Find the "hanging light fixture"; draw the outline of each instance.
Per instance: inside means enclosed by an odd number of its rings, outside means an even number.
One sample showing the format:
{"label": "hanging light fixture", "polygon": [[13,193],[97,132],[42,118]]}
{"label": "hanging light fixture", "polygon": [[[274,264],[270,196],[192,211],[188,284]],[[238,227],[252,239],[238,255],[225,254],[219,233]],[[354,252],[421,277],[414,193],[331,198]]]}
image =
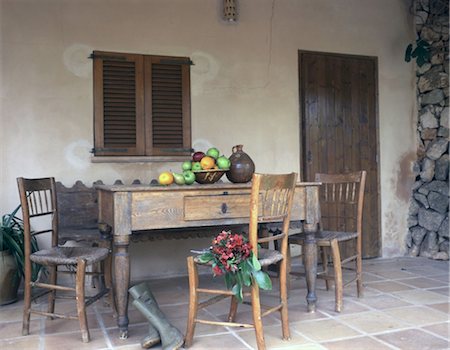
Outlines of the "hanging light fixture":
{"label": "hanging light fixture", "polygon": [[236,22],[238,18],[237,0],[223,0],[223,19],[228,22]]}

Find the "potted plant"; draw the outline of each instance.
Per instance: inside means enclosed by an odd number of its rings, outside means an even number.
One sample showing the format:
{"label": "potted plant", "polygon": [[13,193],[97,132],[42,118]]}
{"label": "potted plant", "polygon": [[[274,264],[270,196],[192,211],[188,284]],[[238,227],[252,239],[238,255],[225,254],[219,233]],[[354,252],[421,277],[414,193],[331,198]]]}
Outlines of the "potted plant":
{"label": "potted plant", "polygon": [[[24,274],[24,234],[23,221],[15,215],[20,208],[20,204],[12,213],[3,215],[2,217],[0,233],[0,305],[8,304],[17,301],[17,293],[20,282]],[[34,280],[39,272],[39,265],[32,264],[32,274]],[[37,251],[38,247],[36,239],[33,236],[32,243],[32,252]]]}

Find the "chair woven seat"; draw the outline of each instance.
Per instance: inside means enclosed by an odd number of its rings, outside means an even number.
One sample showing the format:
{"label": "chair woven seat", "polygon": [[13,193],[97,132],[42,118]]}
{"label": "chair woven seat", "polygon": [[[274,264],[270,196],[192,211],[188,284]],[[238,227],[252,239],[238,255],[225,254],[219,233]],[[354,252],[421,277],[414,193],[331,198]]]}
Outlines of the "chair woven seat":
{"label": "chair woven seat", "polygon": [[56,247],[48,249],[41,250],[30,255],[30,259],[34,262],[43,265],[76,265],[79,258],[86,260],[86,264],[92,264],[103,260],[109,255],[109,249],[105,248],[77,247]]}
{"label": "chair woven seat", "polygon": [[260,248],[258,252],[258,259],[262,267],[263,266],[268,266],[272,264],[274,264],[282,260],[283,260],[283,256],[279,251]]}
{"label": "chair woven seat", "polygon": [[[321,231],[315,233],[315,237],[317,242],[322,241],[320,240],[329,241],[335,238],[338,242],[341,241],[345,241],[351,239],[357,238],[358,234],[357,232],[350,232],[330,231]],[[306,234],[304,233],[301,233],[289,236],[289,240],[291,244],[298,244],[303,245]]]}

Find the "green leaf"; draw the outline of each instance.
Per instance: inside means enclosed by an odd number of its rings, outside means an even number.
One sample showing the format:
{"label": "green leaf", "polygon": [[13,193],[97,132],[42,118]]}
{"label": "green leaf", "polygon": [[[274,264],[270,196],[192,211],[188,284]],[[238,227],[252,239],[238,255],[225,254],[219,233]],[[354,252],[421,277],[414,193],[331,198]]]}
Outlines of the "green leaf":
{"label": "green leaf", "polygon": [[261,266],[257,258],[253,253],[252,256],[252,262],[253,270],[255,271],[259,271],[261,270]]}
{"label": "green leaf", "polygon": [[243,300],[242,287],[240,284],[236,283],[233,287],[232,290],[233,294],[234,294],[238,301],[238,302],[242,303]]}
{"label": "green leaf", "polygon": [[272,283],[268,274],[262,271],[257,271],[253,273],[254,278],[259,287],[264,290],[271,290],[272,288]]}
{"label": "green leaf", "polygon": [[210,252],[206,252],[199,256],[198,255],[198,259],[200,263],[207,263],[212,260],[214,259],[214,255]]}

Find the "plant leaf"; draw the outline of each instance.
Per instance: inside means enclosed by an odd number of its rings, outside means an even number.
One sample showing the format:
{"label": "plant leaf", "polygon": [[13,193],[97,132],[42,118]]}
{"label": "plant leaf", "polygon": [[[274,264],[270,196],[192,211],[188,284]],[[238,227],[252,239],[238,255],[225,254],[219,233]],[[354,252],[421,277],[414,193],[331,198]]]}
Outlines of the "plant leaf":
{"label": "plant leaf", "polygon": [[253,270],[255,271],[259,271],[261,270],[261,266],[260,263],[257,258],[253,253],[252,255],[252,262]]}
{"label": "plant leaf", "polygon": [[239,303],[242,303],[243,300],[242,287],[240,284],[237,283],[233,286],[232,291],[233,293],[237,299]]}
{"label": "plant leaf", "polygon": [[210,252],[206,252],[201,255],[198,256],[198,259],[200,263],[207,263],[212,260],[214,259],[214,255]]}
{"label": "plant leaf", "polygon": [[257,271],[253,273],[254,278],[259,287],[264,290],[271,290],[272,288],[272,283],[270,278],[267,273],[266,273],[262,271]]}

